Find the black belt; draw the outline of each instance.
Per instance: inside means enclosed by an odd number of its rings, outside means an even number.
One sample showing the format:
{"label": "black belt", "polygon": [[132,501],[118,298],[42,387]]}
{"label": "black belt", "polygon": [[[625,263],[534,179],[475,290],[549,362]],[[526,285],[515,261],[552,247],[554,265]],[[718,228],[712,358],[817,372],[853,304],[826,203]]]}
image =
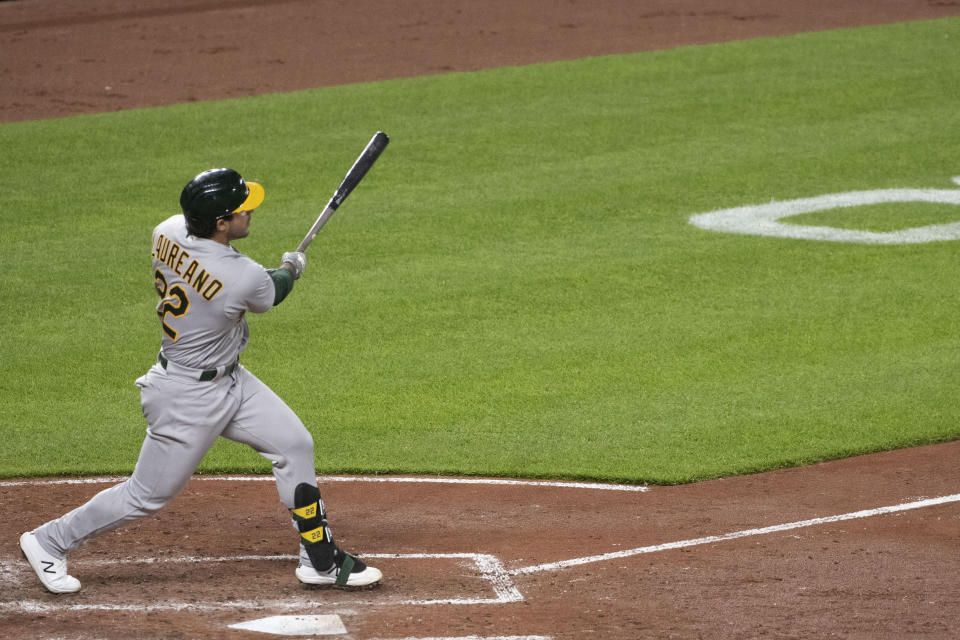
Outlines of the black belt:
{"label": "black belt", "polygon": [[[189,372],[191,375],[198,374],[197,381],[209,381],[214,379],[221,374],[221,369],[202,370],[185,367],[172,363],[179,370]],[[222,375],[230,375],[236,368],[239,360],[235,360],[234,362],[222,368]],[[161,366],[166,370],[171,363],[160,353],[158,356],[158,360]]]}

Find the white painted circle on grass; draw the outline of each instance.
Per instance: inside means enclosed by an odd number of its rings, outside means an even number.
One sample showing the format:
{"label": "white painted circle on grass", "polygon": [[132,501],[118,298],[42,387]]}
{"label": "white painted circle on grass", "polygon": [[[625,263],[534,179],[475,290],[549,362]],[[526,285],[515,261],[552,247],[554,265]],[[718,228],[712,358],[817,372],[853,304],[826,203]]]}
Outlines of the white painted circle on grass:
{"label": "white painted circle on grass", "polygon": [[[910,228],[887,232],[878,232],[822,226],[807,226],[781,223],[781,218],[826,210],[843,209],[873,204],[919,202],[960,205],[960,190],[914,189],[890,189],[886,190],[858,191],[824,195],[787,201],[733,208],[692,215],[689,219],[690,224],[706,230],[730,233],[822,241],[888,245],[936,242],[960,239],[960,222]],[[960,185],[960,176],[953,180]]]}

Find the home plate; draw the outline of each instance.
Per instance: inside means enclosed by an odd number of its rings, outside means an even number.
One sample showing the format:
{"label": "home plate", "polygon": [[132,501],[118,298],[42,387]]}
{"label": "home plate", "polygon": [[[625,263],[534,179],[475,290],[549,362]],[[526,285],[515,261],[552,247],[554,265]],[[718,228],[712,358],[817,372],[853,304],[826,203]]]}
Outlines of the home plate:
{"label": "home plate", "polygon": [[267,633],[278,635],[297,636],[328,635],[346,634],[347,631],[339,615],[280,615],[229,625],[229,628]]}

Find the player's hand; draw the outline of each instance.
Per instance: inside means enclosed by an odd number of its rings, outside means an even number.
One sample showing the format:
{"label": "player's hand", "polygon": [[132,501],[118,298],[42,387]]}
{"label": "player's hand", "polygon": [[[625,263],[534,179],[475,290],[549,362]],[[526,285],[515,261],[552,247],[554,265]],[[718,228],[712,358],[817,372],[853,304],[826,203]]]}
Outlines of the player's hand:
{"label": "player's hand", "polygon": [[282,266],[287,265],[291,268],[295,280],[299,279],[306,267],[306,258],[303,252],[296,251],[284,253],[281,260]]}

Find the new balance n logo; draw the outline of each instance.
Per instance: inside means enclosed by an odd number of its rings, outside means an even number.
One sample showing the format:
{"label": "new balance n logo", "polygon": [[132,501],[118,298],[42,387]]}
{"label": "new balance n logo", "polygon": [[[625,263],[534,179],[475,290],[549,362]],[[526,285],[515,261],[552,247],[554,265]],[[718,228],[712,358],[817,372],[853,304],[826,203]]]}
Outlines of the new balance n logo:
{"label": "new balance n logo", "polygon": [[56,573],[53,569],[54,562],[49,561],[40,561],[43,566],[43,573],[55,574]]}

